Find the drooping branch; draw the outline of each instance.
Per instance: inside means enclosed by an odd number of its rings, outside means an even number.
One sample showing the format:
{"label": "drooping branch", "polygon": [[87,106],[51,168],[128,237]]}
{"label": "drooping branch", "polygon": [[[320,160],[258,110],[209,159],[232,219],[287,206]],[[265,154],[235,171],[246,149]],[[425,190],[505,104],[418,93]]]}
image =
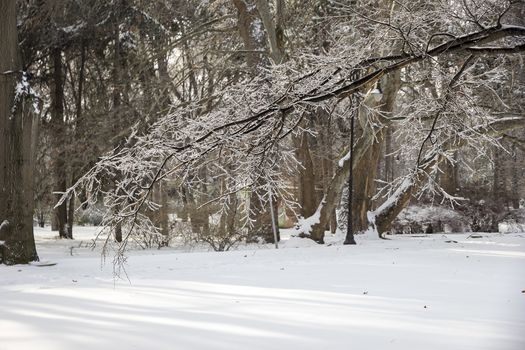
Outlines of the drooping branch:
{"label": "drooping branch", "polygon": [[466,50],[473,54],[482,54],[489,55],[494,54],[498,55],[505,54],[513,54],[525,51],[525,44],[520,44],[522,45],[518,45],[507,47],[470,47]]}
{"label": "drooping branch", "polygon": [[426,137],[423,141],[420,148],[416,164],[419,166],[421,158],[422,153],[425,145],[427,141],[429,141],[436,127],[438,119],[447,108],[448,103],[450,103],[452,93],[455,85],[461,76],[465,71],[473,59],[473,57],[471,54],[465,61],[462,66],[454,76],[451,80],[445,92],[444,102],[440,110],[436,114],[432,123],[431,128]]}
{"label": "drooping branch", "polygon": [[[318,69],[299,78],[278,93],[268,89],[259,95],[268,97],[265,106],[254,111],[248,109],[242,93],[238,90],[229,96],[230,105],[224,113],[217,115],[209,114],[208,118],[214,117],[215,126],[210,128],[205,119],[191,122],[199,126],[190,128],[182,133],[176,134],[175,128],[164,130],[157,125],[152,126],[152,135],[141,139],[146,141],[123,148],[116,158],[102,160],[96,171],[87,176],[97,176],[106,171],[113,171],[110,162],[117,164],[136,157],[140,152],[148,164],[141,171],[145,174],[141,185],[132,184],[140,176],[130,175],[134,178],[121,186],[135,186],[133,190],[127,189],[134,200],[148,197],[154,183],[170,172],[171,160],[175,160],[177,169],[189,168],[193,164],[198,164],[199,157],[224,148],[239,146],[239,140],[246,140],[242,148],[252,155],[260,151],[261,145],[269,145],[273,142],[260,142],[261,135],[270,135],[276,139],[280,139],[299,125],[291,119],[292,112],[304,110],[312,105],[319,105],[326,101],[341,99],[362,91],[386,75],[399,71],[404,68],[440,55],[454,53],[470,53],[469,48],[489,43],[505,37],[525,36],[525,28],[496,25],[464,36],[454,37],[422,54],[410,54],[388,55],[381,58],[366,59],[352,67],[346,67],[349,73],[341,69],[337,68],[337,80],[325,76],[326,72]],[[364,133],[369,135],[359,140],[356,146],[355,164],[362,158],[373,139],[373,133]],[[338,201],[339,192],[333,191],[326,195],[321,210],[331,211]],[[343,171],[337,172],[331,183],[345,183],[350,167],[344,161]],[[155,156],[138,151],[138,147],[158,147],[163,149]],[[278,133],[260,132],[275,124],[275,120],[283,120]],[[356,80],[351,72],[357,68],[368,73]],[[172,133],[179,136],[175,141],[171,140],[163,143],[162,138]],[[193,111],[181,108],[183,114],[193,115]],[[319,222],[318,229],[324,228],[323,223]],[[284,128],[285,123],[292,126]],[[259,136],[259,141],[252,139]],[[261,86],[266,85],[262,79]],[[231,108],[232,104],[239,108]],[[313,89],[309,84],[315,84]]]}

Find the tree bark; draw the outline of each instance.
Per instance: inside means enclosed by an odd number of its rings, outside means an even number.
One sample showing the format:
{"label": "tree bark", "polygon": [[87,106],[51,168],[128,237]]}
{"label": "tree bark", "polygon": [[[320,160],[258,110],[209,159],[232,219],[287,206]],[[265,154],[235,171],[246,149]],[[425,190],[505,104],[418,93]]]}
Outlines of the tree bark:
{"label": "tree bark", "polygon": [[0,77],[0,238],[3,242],[0,246],[0,258],[4,264],[20,264],[38,260],[33,233],[33,212],[34,202],[32,184],[33,180],[32,147],[32,117],[29,112],[29,107],[25,102],[25,98],[20,90],[20,84],[26,77],[20,73],[22,66],[20,57],[16,19],[16,0],[5,0],[0,2]]}
{"label": "tree bark", "polygon": [[384,148],[385,160],[384,177],[384,181],[388,183],[394,180],[395,176],[394,167],[394,158],[392,154],[393,152],[393,127],[392,125],[387,128],[385,132],[385,139]]}
{"label": "tree bark", "polygon": [[[66,127],[64,119],[64,82],[62,62],[62,53],[60,48],[54,48],[51,56],[53,73],[53,78],[51,86],[51,112],[52,116],[50,125],[53,138],[52,155],[52,159],[54,174],[54,191],[59,193],[55,195],[57,203],[67,188],[66,175],[66,164],[64,147]],[[67,201],[64,201],[54,209],[57,227],[60,238],[67,238],[68,234],[67,227],[68,223],[67,214]]]}
{"label": "tree bark", "polygon": [[298,179],[298,198],[300,206],[300,215],[305,218],[314,214],[318,204],[316,199],[315,190],[315,178],[312,158],[310,153],[310,149],[307,132],[302,132],[297,141],[298,144],[296,150],[298,160],[300,163]]}
{"label": "tree bark", "polygon": [[[440,168],[441,172],[439,176],[439,180],[441,188],[448,194],[452,195],[456,194],[458,188],[457,173],[457,162],[452,163],[449,159],[445,160]],[[454,152],[453,159],[457,159],[457,152]]]}
{"label": "tree bark", "polygon": [[261,64],[267,64],[267,63],[263,55],[264,43],[264,33],[262,21],[258,15],[257,6],[249,0],[232,0],[238,11],[238,27],[244,46],[246,53],[246,61],[253,74],[257,74],[257,67]]}
{"label": "tree bark", "polygon": [[73,226],[74,222],[75,202],[75,195],[71,194],[70,198],[67,201],[67,238],[69,239],[73,239]]}
{"label": "tree bark", "polygon": [[[253,223],[250,236],[253,238],[251,239],[259,237],[263,239],[265,243],[275,243],[273,231],[272,214],[269,203],[264,202],[257,191],[253,191],[250,198],[250,219]],[[278,203],[274,196],[272,204],[275,218],[278,218]],[[277,239],[280,240],[280,233],[277,226]]]}
{"label": "tree bark", "polygon": [[354,201],[352,210],[353,214],[354,231],[359,232],[366,231],[368,228],[367,212],[372,209],[372,198],[376,190],[376,184],[377,166],[381,154],[382,144],[384,139],[382,130],[377,132],[376,131],[375,139],[366,152],[354,168]]}
{"label": "tree bark", "polygon": [[269,8],[268,0],[256,0],[257,8],[260,17],[266,31],[270,50],[270,56],[274,64],[281,64],[285,58],[284,51],[284,37],[283,22],[284,0],[276,0],[276,16],[275,14],[276,21],[275,26],[272,19],[272,15]]}

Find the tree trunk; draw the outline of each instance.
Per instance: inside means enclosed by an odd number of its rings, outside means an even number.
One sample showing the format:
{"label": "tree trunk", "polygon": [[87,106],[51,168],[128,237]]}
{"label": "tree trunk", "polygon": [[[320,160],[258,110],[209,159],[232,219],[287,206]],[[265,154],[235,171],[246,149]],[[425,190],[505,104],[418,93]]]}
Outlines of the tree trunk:
{"label": "tree trunk", "polygon": [[122,226],[121,222],[117,222],[115,226],[114,233],[115,241],[119,243],[121,243],[123,239],[122,230]]}
{"label": "tree trunk", "polygon": [[43,211],[39,211],[37,215],[38,225],[40,228],[44,228],[45,226],[45,216]]}
{"label": "tree trunk", "polygon": [[[327,115],[322,115],[319,124],[321,135],[321,153],[322,157],[321,161],[323,172],[322,170],[321,187],[325,194],[333,175],[334,171],[333,156],[331,129],[330,120],[332,119]],[[331,234],[335,234],[337,229],[337,219],[336,210],[335,207],[331,215],[330,222],[326,230],[330,230]],[[317,200],[318,196],[316,194],[316,206],[319,204]]]}
{"label": "tree trunk", "polygon": [[[82,102],[84,87],[84,76],[86,56],[86,44],[82,40],[81,47],[80,64],[78,76],[78,87],[75,104],[75,110],[76,114],[75,123],[74,138],[80,138],[82,137],[81,133],[86,132],[85,122],[82,117]],[[73,192],[67,202],[67,238],[73,239],[74,214],[75,210],[75,200],[76,198]],[[71,184],[73,184],[77,181],[79,172],[81,173],[82,163],[77,159],[71,161],[70,165],[71,177]]]}
{"label": "tree trunk", "polygon": [[[55,195],[57,203],[63,194],[67,190],[66,175],[66,164],[64,148],[65,138],[65,133],[66,129],[64,119],[64,108],[63,104],[64,98],[64,83],[61,50],[58,48],[54,48],[51,56],[53,71],[53,80],[51,86],[51,112],[52,116],[50,125],[53,138],[52,154],[52,158],[54,174],[54,191],[59,193]],[[62,201],[64,202],[54,209],[54,213],[60,238],[68,238],[67,226],[68,224],[67,213],[67,201]]]}
{"label": "tree trunk", "polygon": [[520,196],[519,189],[519,181],[520,175],[519,177],[520,169],[519,171],[520,166],[523,167],[523,165],[518,162],[518,156],[517,152],[518,152],[516,145],[513,145],[512,148],[511,171],[511,178],[510,180],[511,184],[511,188],[515,189],[511,192],[511,201],[513,209],[518,209],[519,207]]}
{"label": "tree trunk", "polygon": [[[445,160],[440,168],[441,172],[439,176],[440,185],[444,191],[451,195],[455,195],[457,191],[458,184],[457,177],[457,162],[453,163],[449,159]],[[457,152],[455,152],[453,156],[454,159],[457,159]]]}
{"label": "tree trunk", "polygon": [[[260,68],[269,66],[269,62],[265,54],[267,33],[270,34],[271,54],[276,62],[283,59],[282,44],[277,41],[278,39],[276,29],[270,19],[269,7],[257,0],[232,0],[234,5],[238,11],[238,26],[246,54],[246,60],[252,74],[256,75],[260,73]],[[254,237],[257,236],[261,237],[267,242],[274,242],[272,225],[271,212],[260,200],[265,194],[256,190],[252,192],[250,200],[250,219],[253,223],[253,227],[250,236]],[[280,3],[277,19],[281,18],[284,4]],[[264,180],[260,179],[257,188],[265,188]],[[276,204],[273,211],[277,210]]]}
{"label": "tree trunk", "polygon": [[[253,224],[250,234],[253,240],[258,237],[262,238],[265,243],[275,243],[273,231],[272,213],[270,207],[270,203],[262,200],[259,192],[253,191],[250,198],[250,219]],[[278,219],[278,203],[274,196],[272,204],[275,218]],[[280,240],[280,233],[277,226],[277,239]]]}
{"label": "tree trunk", "polygon": [[376,182],[377,166],[380,157],[383,140],[383,134],[381,131],[376,133],[374,142],[372,144],[354,168],[354,201],[352,211],[354,232],[362,232],[368,230],[368,225],[367,212],[372,209],[372,198],[376,190]]}
{"label": "tree trunk", "polygon": [[193,232],[200,235],[208,235],[210,232],[210,228],[209,217],[208,212],[206,208],[199,208],[199,207],[191,195],[192,199],[188,201],[188,208],[189,216]]}
{"label": "tree trunk", "polygon": [[296,150],[298,160],[300,163],[298,178],[298,189],[299,194],[298,198],[300,206],[301,206],[300,211],[301,216],[305,218],[314,214],[318,204],[316,199],[315,190],[315,178],[312,157],[311,157],[307,131],[301,133]]}
{"label": "tree trunk", "polygon": [[388,183],[392,182],[395,177],[394,167],[393,146],[393,125],[390,125],[385,132],[385,141],[384,146],[385,160],[384,177],[384,181]]}
{"label": "tree trunk", "polygon": [[493,174],[492,195],[495,202],[503,204],[506,200],[507,194],[506,195],[505,176],[502,155],[503,151],[498,147],[494,145],[493,152]]}
{"label": "tree trunk", "polygon": [[59,229],[58,220],[56,210],[52,210],[51,213],[51,230],[54,231],[58,231]]}
{"label": "tree trunk", "polygon": [[[122,54],[119,38],[119,29],[116,25],[114,36],[114,51],[112,73],[112,85],[113,89],[112,94],[112,102],[110,126],[114,135],[118,135],[123,127],[122,124],[122,95],[122,85],[123,81],[122,76],[122,71],[125,66],[125,59]],[[113,234],[116,242],[120,244],[123,240],[122,227],[122,222],[118,221],[115,225]],[[120,145],[120,139],[114,139],[113,144],[116,153]],[[120,177],[120,172],[116,172],[113,177],[113,182],[117,183]]]}
{"label": "tree trunk", "polygon": [[72,194],[71,195],[67,202],[68,205],[67,210],[67,238],[72,239],[73,239],[73,225],[74,221],[75,203],[75,196],[76,195]]}
{"label": "tree trunk", "polygon": [[160,217],[160,226],[162,235],[167,238],[169,235],[169,213],[168,198],[168,194],[166,189],[165,186],[160,186],[160,187],[159,191],[161,208],[159,209],[160,213],[159,215]]}
{"label": "tree trunk", "polygon": [[269,65],[263,54],[265,38],[262,21],[258,14],[257,7],[255,4],[255,0],[232,0],[238,11],[238,27],[244,46],[246,53],[246,61],[253,74],[258,74],[258,67],[260,64]]}
{"label": "tree trunk", "polygon": [[25,104],[25,98],[19,90],[15,96],[15,86],[26,79],[25,75],[21,75],[21,65],[16,22],[16,0],[5,0],[0,2],[0,74],[0,225],[0,240],[4,242],[0,246],[0,259],[5,264],[18,264],[38,260],[33,233],[33,211],[34,203],[32,183],[33,179],[33,169],[31,149],[32,141],[32,118],[29,114],[29,106]]}
{"label": "tree trunk", "polygon": [[272,18],[272,14],[267,0],[256,0],[257,8],[259,15],[267,34],[268,42],[270,51],[269,54],[274,64],[281,64],[285,58],[284,51],[283,13],[284,11],[284,0],[277,0],[275,8],[275,26]]}

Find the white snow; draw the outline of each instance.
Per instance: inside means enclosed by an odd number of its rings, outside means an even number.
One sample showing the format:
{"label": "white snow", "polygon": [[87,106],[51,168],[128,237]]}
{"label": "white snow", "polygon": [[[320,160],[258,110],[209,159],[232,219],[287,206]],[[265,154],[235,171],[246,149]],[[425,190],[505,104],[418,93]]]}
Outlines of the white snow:
{"label": "white snow", "polygon": [[482,234],[480,238],[471,238],[466,234],[431,235],[415,237],[395,236],[390,240],[367,240],[357,236],[358,246],[344,246],[339,244],[343,236],[327,234],[327,245],[301,244],[296,237],[282,244],[283,249],[240,250],[220,253],[208,252],[183,253],[174,249],[138,251],[130,252],[127,269],[130,280],[113,280],[111,264],[101,266],[99,247],[92,251],[84,245],[96,235],[93,228],[75,228],[76,240],[56,240],[49,230],[36,229],[40,259],[58,262],[56,266],[0,266],[0,349],[78,350],[105,349],[226,349],[230,350],[285,349],[386,349],[519,350],[525,348],[525,245],[525,233]]}
{"label": "white snow", "polygon": [[305,234],[309,234],[311,231],[312,227],[320,222],[320,217],[322,208],[325,202],[324,198],[323,198],[315,213],[309,217],[305,218],[301,217],[298,220],[297,225],[297,229],[295,229],[293,234],[296,235]]}
{"label": "white snow", "polygon": [[23,72],[21,76],[21,80],[19,81],[15,87],[15,99],[24,94],[29,94],[30,88],[26,72]]}
{"label": "white snow", "polygon": [[9,221],[7,220],[3,220],[0,224],[0,231],[4,229],[9,225]]}
{"label": "white snow", "polygon": [[370,224],[375,225],[376,217],[383,212],[388,210],[397,203],[400,198],[413,184],[413,180],[410,175],[405,177],[400,185],[392,195],[381,205],[374,211],[367,211],[367,218]]}
{"label": "white snow", "polygon": [[338,165],[340,168],[344,167],[344,163],[348,161],[349,159],[350,161],[351,151],[350,151],[346,153],[344,157],[343,157],[338,161]]}
{"label": "white snow", "polygon": [[20,81],[19,80],[15,86],[15,91],[14,102],[11,111],[10,119],[14,118],[16,109],[18,107],[18,103],[22,98],[25,95],[30,95],[31,89],[28,81],[28,77],[26,71],[22,72],[22,73]]}
{"label": "white snow", "polygon": [[61,28],[62,31],[67,34],[75,34],[81,30],[87,25],[86,23],[81,21],[81,22],[76,23],[76,24]]}
{"label": "white snow", "polygon": [[252,22],[251,29],[252,35],[254,39],[258,42],[262,42],[262,41],[264,37],[264,32],[263,25],[262,21],[258,18],[257,18]]}
{"label": "white snow", "polygon": [[523,223],[509,222],[503,222],[498,224],[498,230],[500,233],[525,232],[525,224]]}
{"label": "white snow", "polygon": [[38,114],[40,113],[40,109],[38,103],[39,97],[37,93],[31,88],[27,72],[23,71],[21,75],[21,79],[15,86],[15,93],[14,102],[11,112],[10,118],[14,118],[14,113],[18,103],[24,96],[30,97],[32,101],[32,105],[35,113]]}

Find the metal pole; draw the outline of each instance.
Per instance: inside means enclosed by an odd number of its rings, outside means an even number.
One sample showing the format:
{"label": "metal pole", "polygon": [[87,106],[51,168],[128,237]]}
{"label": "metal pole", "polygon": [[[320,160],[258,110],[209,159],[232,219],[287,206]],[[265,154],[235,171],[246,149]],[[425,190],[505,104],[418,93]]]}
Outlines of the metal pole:
{"label": "metal pole", "polygon": [[272,227],[274,236],[275,248],[278,249],[277,229],[276,220],[273,205],[273,199],[272,188],[270,185],[269,187],[270,200],[270,204],[272,223]]}

